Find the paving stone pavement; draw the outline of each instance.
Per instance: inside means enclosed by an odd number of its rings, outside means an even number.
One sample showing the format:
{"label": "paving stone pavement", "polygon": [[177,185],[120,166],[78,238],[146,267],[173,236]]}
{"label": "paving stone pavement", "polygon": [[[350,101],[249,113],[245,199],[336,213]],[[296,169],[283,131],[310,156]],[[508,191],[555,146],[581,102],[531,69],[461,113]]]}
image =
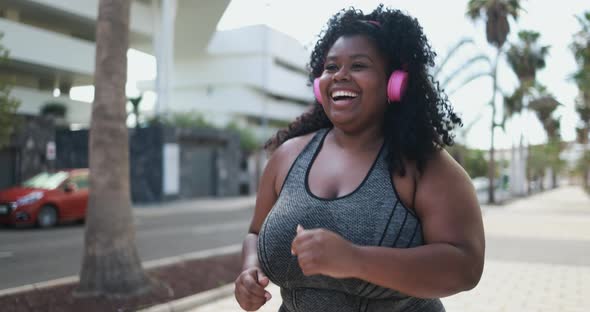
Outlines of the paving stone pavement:
{"label": "paving stone pavement", "polygon": [[[475,289],[442,299],[447,311],[452,312],[583,312],[590,312],[590,197],[577,186],[564,186],[560,188],[514,201],[503,206],[483,206],[487,247],[486,252],[486,263],[481,281]],[[231,296],[191,310],[191,312],[235,312],[242,311],[233,297]],[[272,286],[268,287],[273,297],[259,312],[277,312],[281,302],[278,287]]]}

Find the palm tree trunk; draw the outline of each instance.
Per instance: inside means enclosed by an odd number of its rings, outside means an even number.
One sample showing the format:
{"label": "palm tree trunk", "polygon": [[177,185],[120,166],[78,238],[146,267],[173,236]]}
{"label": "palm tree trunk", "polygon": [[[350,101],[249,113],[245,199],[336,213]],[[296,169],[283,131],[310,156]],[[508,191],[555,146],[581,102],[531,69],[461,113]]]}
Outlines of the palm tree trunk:
{"label": "palm tree trunk", "polygon": [[130,199],[128,131],[126,126],[125,91],[127,60],[126,56],[129,39],[130,0],[100,0],[96,34],[95,95],[92,113],[89,148],[90,162],[90,186],[85,238],[85,248],[79,286],[75,294],[82,296],[105,295],[109,297],[126,297],[149,291],[151,283],[142,269],[135,245],[135,231]]}
{"label": "palm tree trunk", "polygon": [[488,193],[488,203],[492,204],[495,203],[495,190],[494,186],[495,170],[495,156],[494,143],[496,123],[495,119],[496,113],[496,95],[498,87],[497,82],[497,74],[498,62],[501,52],[501,48],[498,48],[496,57],[494,62],[493,73],[492,80],[493,78],[493,92],[491,102],[492,109],[491,134],[491,142],[489,154],[488,175],[489,182]]}

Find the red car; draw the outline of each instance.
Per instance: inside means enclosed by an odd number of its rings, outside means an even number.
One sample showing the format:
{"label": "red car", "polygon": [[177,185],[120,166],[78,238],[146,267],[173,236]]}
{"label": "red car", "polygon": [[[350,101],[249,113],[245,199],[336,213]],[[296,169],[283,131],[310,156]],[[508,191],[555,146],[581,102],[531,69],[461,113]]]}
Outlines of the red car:
{"label": "red car", "polygon": [[0,224],[13,225],[37,225],[42,228],[51,227],[63,221],[84,220],[86,212],[88,199],[88,169],[74,169],[54,172],[43,172],[25,181],[21,186],[0,190]]}

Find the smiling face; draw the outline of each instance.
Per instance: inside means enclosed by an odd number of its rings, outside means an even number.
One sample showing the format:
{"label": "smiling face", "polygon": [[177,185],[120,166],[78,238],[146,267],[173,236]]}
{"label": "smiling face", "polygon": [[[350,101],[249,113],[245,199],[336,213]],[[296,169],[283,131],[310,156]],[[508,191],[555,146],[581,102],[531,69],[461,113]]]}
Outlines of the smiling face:
{"label": "smiling face", "polygon": [[323,107],[327,116],[335,126],[340,128],[354,130],[371,125],[381,124],[387,105],[387,98],[386,94],[387,80],[386,72],[387,61],[378,50],[375,44],[365,36],[360,35],[343,36],[336,40],[327,53],[324,65],[324,69],[320,77],[320,89],[323,101]]}

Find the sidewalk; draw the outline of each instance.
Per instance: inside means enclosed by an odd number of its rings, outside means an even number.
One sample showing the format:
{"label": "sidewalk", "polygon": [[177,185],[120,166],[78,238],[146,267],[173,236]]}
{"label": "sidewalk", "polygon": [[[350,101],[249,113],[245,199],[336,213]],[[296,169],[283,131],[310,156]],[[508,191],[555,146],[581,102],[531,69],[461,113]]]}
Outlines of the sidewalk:
{"label": "sidewalk", "polygon": [[254,209],[256,197],[253,195],[251,196],[240,196],[224,198],[206,198],[178,200],[167,201],[158,203],[140,204],[133,204],[133,211],[135,216],[159,216],[180,213],[202,212],[213,211],[228,211],[244,209]]}
{"label": "sidewalk", "polygon": [[[533,312],[553,311],[566,312],[587,312],[590,308],[590,232],[590,197],[577,187],[566,186],[561,188],[515,201],[505,206],[483,206],[487,248],[485,269],[480,283],[474,290],[442,299],[448,312],[499,312],[510,311]],[[229,296],[222,299],[191,310],[191,312],[235,312],[242,311],[233,297]],[[269,288],[273,298],[260,311],[266,312],[277,311],[281,302],[279,291],[275,285]]]}

